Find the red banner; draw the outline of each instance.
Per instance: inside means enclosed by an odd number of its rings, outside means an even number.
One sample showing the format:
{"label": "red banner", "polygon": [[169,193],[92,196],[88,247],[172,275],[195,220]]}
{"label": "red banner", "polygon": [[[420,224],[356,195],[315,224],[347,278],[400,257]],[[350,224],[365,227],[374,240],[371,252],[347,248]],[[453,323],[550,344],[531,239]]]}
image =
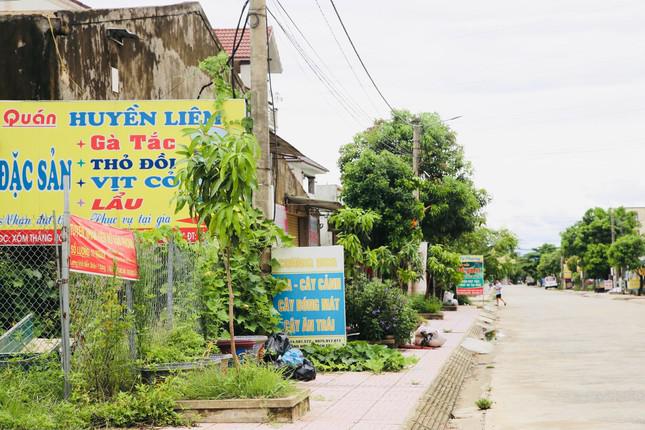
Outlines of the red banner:
{"label": "red banner", "polygon": [[70,271],[105,276],[115,276],[122,279],[133,280],[138,280],[138,270],[135,245],[133,232],[108,226],[74,216],[70,216]]}
{"label": "red banner", "polygon": [[484,293],[484,289],[483,287],[481,288],[457,288],[457,295],[463,295],[470,296],[483,295]]}

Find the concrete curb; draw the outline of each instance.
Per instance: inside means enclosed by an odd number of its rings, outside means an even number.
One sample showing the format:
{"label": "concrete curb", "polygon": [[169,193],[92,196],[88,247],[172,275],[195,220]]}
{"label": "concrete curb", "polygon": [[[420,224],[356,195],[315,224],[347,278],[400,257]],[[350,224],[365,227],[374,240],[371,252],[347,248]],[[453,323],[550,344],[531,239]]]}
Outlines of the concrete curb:
{"label": "concrete curb", "polygon": [[[474,354],[461,346],[458,346],[444,365],[433,383],[423,396],[419,400],[414,416],[408,422],[405,428],[409,430],[443,430],[447,426],[465,378],[472,364]],[[468,337],[481,338],[483,331],[481,327],[477,325],[476,319],[462,340]]]}

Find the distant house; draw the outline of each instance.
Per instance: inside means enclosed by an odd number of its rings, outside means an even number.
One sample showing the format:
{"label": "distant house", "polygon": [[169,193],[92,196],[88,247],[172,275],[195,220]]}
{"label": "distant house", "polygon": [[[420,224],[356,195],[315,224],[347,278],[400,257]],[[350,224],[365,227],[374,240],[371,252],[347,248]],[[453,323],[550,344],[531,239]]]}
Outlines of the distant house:
{"label": "distant house", "polygon": [[[233,66],[236,73],[238,73],[247,88],[250,88],[251,82],[250,65],[251,59],[250,36],[250,31],[247,27],[243,32],[243,29],[229,28],[216,28],[214,31],[224,50],[231,56],[235,45],[239,45],[237,51],[235,52]],[[277,45],[272,27],[268,28],[268,39],[269,49],[268,53],[269,59],[269,72],[276,74],[282,73],[282,66]]]}
{"label": "distant house", "polygon": [[[336,202],[341,202],[341,194],[342,188],[336,184],[327,184],[323,185],[317,185],[315,189],[315,197],[320,200]],[[320,238],[321,246],[327,246],[335,244],[335,236],[328,223],[330,212],[321,213],[320,224]]]}
{"label": "distant house", "polygon": [[[276,180],[274,191],[274,218],[276,223],[295,238],[295,246],[317,246],[328,243],[327,236],[321,237],[321,225],[326,225],[325,214],[340,208],[338,201],[329,201],[318,199],[316,195],[316,176],[328,172],[328,169],[305,155],[299,150],[276,133],[277,125],[274,121],[278,109],[269,102],[267,107],[270,111],[269,119],[271,130],[270,141],[272,154],[274,154],[273,164]],[[246,88],[250,88],[250,63],[251,59],[250,32],[248,28],[244,31],[231,28],[213,29],[223,48],[229,55],[233,54],[234,47],[238,46],[234,56],[233,67]],[[282,73],[279,51],[272,28],[269,27],[268,41],[269,45],[269,73]]]}

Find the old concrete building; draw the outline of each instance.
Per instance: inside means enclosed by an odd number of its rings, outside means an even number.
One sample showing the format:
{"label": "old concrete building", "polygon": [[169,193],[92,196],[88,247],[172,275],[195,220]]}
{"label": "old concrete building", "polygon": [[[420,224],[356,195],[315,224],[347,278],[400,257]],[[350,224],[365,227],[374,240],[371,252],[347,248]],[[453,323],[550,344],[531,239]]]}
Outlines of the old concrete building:
{"label": "old concrete building", "polygon": [[[224,49],[199,4],[194,2],[167,6],[100,10],[86,9],[30,12],[0,14],[0,68],[3,78],[0,82],[0,100],[143,100],[211,98],[210,79],[197,68],[200,61]],[[312,199],[303,185],[303,179],[314,182],[314,175],[327,171],[273,132],[271,142],[274,175],[275,221],[296,238],[296,244],[303,246],[319,246],[319,207],[327,205]],[[275,38],[271,37],[270,42],[273,61],[271,72],[281,71]],[[243,93],[245,86],[241,74],[236,77],[234,84]],[[242,40],[241,53],[250,51],[247,38]],[[233,41],[226,39],[226,46],[231,49]]]}
{"label": "old concrete building", "polygon": [[11,14],[20,13],[26,13],[32,11],[65,10],[85,10],[91,8],[78,0],[2,0],[0,3],[0,14],[7,13]]}
{"label": "old concrete building", "polygon": [[196,2],[169,6],[104,10],[62,11],[0,16],[0,68],[3,72],[3,78],[0,82],[0,98],[16,100],[99,100],[122,99],[190,99],[198,97],[202,88],[210,81],[198,68],[199,61],[218,52],[221,48],[200,5]]}

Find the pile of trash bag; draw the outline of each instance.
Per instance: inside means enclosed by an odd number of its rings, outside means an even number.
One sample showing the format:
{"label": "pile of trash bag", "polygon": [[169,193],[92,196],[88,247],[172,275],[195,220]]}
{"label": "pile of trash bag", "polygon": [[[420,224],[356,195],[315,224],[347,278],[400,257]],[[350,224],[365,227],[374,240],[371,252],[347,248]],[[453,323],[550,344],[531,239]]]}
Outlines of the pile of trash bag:
{"label": "pile of trash bag", "polygon": [[458,300],[454,297],[454,293],[453,293],[449,291],[445,291],[444,293],[443,300],[443,304],[457,306],[458,304]]}
{"label": "pile of trash bag", "polygon": [[264,361],[268,363],[273,363],[279,367],[283,368],[285,377],[289,379],[295,379],[301,381],[310,381],[316,379],[316,370],[312,362],[305,357],[301,350],[292,346],[287,335],[283,333],[279,333],[269,336],[264,346]]}
{"label": "pile of trash bag", "polygon": [[415,332],[414,341],[414,345],[418,346],[429,347],[441,347],[445,343],[447,339],[439,333],[439,331],[426,323],[418,328]]}

